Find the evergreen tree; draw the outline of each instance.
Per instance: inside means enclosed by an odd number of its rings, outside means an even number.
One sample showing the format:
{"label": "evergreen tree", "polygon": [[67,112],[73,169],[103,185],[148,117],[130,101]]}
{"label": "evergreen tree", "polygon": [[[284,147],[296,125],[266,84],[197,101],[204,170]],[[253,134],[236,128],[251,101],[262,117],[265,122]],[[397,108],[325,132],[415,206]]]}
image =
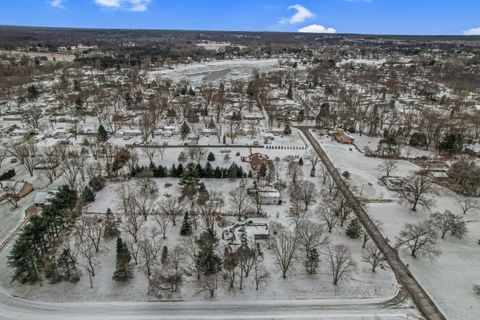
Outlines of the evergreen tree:
{"label": "evergreen tree", "polygon": [[201,178],[205,178],[205,172],[201,164],[199,163],[197,163],[194,170],[195,170],[197,176]]}
{"label": "evergreen tree", "polygon": [[40,281],[42,270],[49,259],[44,259],[44,256],[58,239],[64,230],[71,228],[76,216],[72,216],[72,209],[77,205],[77,193],[67,186],[63,186],[59,188],[57,193],[43,209],[41,215],[33,216],[28,223],[23,229],[17,239],[8,257],[8,265],[14,269],[12,280],[22,283]]}
{"label": "evergreen tree", "polygon": [[201,271],[207,276],[216,274],[222,270],[222,259],[216,253],[216,249],[219,243],[219,240],[216,236],[215,232],[210,227],[208,230],[204,231],[196,241],[199,249],[199,266]]}
{"label": "evergreen tree", "polygon": [[292,85],[289,85],[288,91],[287,94],[287,98],[291,100],[293,99],[293,90]]}
{"label": "evergreen tree", "polygon": [[300,166],[303,166],[304,162],[302,157],[300,157],[298,163]]}
{"label": "evergreen tree", "polygon": [[307,273],[312,274],[316,274],[317,272],[318,267],[319,263],[319,254],[316,248],[311,248],[307,256],[306,267],[306,269]]}
{"label": "evergreen tree", "polygon": [[35,100],[40,96],[40,92],[36,86],[35,85],[31,85],[27,88],[28,94],[28,98],[31,100]]}
{"label": "evergreen tree", "polygon": [[161,264],[164,265],[166,264],[168,257],[168,250],[167,246],[163,246],[161,257]]}
{"label": "evergreen tree", "polygon": [[95,201],[95,194],[90,187],[86,186],[85,187],[82,193],[81,197],[83,201],[87,203],[91,203],[91,202]]}
{"label": "evergreen tree", "polygon": [[189,126],[186,121],[184,121],[180,129],[180,133],[182,140],[185,140],[189,134],[190,134],[191,130]]}
{"label": "evergreen tree", "polygon": [[347,227],[346,232],[347,236],[353,239],[357,239],[361,236],[362,232],[362,228],[358,219],[357,218],[353,218],[355,219],[352,219]]}
{"label": "evergreen tree", "polygon": [[103,125],[101,123],[98,129],[98,139],[101,141],[106,141],[108,138],[108,134]]}
{"label": "evergreen tree", "polygon": [[210,152],[207,157],[207,160],[211,162],[215,161],[215,155],[211,152]]}
{"label": "evergreen tree", "polygon": [[71,282],[77,282],[80,278],[80,274],[78,268],[78,263],[75,257],[71,252],[70,248],[64,248],[61,253],[57,260],[58,271],[63,280]]}
{"label": "evergreen tree", "polygon": [[185,212],[184,218],[181,227],[180,231],[180,235],[184,236],[188,236],[192,235],[192,226],[190,220],[190,218],[188,212]]}
{"label": "evergreen tree", "polygon": [[297,116],[297,120],[300,124],[301,123],[305,120],[305,112],[302,108],[302,110],[300,110]]}
{"label": "evergreen tree", "polygon": [[287,124],[284,130],[284,134],[286,135],[290,135],[292,132],[290,126]]}
{"label": "evergreen tree", "polygon": [[104,225],[104,237],[108,239],[115,238],[113,237],[118,237],[120,233],[118,229],[118,223],[113,214],[110,208],[108,208],[106,212],[106,215]]}
{"label": "evergreen tree", "polygon": [[175,173],[174,177],[182,177],[184,173],[184,167],[182,163],[180,163],[177,168]]}
{"label": "evergreen tree", "polygon": [[214,173],[214,177],[217,178],[217,179],[222,178],[223,174],[222,176],[222,170],[217,166],[215,169]]}
{"label": "evergreen tree", "polygon": [[116,244],[117,255],[116,268],[113,275],[113,280],[118,281],[127,281],[133,277],[133,272],[132,267],[130,263],[131,259],[131,255],[129,250],[120,237],[117,237],[117,246]]}
{"label": "evergreen tree", "polygon": [[268,169],[265,163],[261,163],[263,164],[261,165],[258,173],[260,177],[265,178],[267,175],[267,169]]}
{"label": "evergreen tree", "polygon": [[207,162],[205,166],[204,174],[205,178],[212,178],[214,174],[214,171],[210,162]]}

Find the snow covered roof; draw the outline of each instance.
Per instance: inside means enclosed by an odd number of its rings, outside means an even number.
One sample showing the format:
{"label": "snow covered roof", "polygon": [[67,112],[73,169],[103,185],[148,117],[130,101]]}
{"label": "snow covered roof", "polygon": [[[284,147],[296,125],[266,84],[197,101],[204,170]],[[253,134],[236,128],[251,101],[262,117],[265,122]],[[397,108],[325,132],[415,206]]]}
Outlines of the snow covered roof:
{"label": "snow covered roof", "polygon": [[34,204],[46,204],[49,200],[53,198],[57,192],[56,190],[53,190],[49,191],[40,191],[36,193],[34,200]]}
{"label": "snow covered roof", "polygon": [[280,196],[280,192],[276,189],[272,187],[260,187],[259,190],[260,196],[263,198],[279,198]]}

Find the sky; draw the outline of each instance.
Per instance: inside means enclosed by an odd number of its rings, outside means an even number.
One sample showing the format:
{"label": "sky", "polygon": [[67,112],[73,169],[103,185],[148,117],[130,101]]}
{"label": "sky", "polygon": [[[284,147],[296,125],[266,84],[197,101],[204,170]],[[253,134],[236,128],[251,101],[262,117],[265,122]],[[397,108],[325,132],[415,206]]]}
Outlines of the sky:
{"label": "sky", "polygon": [[0,0],[0,25],[96,28],[215,30],[242,31],[282,31],[332,33],[429,35],[480,35],[480,0],[248,0]]}

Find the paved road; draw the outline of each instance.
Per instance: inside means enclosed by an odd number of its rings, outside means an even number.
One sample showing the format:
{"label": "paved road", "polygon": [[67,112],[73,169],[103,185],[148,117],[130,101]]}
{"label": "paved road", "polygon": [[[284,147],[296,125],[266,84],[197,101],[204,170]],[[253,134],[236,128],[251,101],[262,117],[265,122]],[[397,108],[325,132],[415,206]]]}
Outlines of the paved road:
{"label": "paved road", "polygon": [[0,319],[11,320],[15,319],[30,320],[65,320],[80,319],[97,320],[168,319],[316,319],[356,320],[379,319],[386,320],[421,319],[416,311],[402,305],[390,306],[388,301],[383,301],[379,299],[355,299],[337,300],[333,299],[317,300],[274,300],[217,302],[213,301],[178,302],[101,302],[55,303],[32,301],[10,297],[0,291]]}
{"label": "paved road", "polygon": [[356,196],[352,192],[327,155],[309,131],[310,127],[298,127],[304,134],[321,159],[340,191],[350,204],[354,212],[371,238],[382,252],[396,276],[397,280],[410,295],[417,307],[428,320],[445,320],[445,318],[433,301],[404,264],[398,255],[398,252],[392,248],[372,221]]}

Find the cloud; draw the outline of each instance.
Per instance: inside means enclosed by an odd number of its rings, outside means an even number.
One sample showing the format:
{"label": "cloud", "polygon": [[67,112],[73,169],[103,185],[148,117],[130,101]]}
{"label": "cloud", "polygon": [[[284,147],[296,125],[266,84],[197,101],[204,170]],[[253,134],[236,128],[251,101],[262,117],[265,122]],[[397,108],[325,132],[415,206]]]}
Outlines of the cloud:
{"label": "cloud", "polygon": [[466,35],[480,35],[480,27],[476,28],[473,28],[463,31],[463,34]]}
{"label": "cloud", "polygon": [[152,0],[94,0],[95,3],[100,6],[105,8],[116,9],[122,9],[135,12],[141,12],[146,11],[148,10],[148,6],[151,1]]}
{"label": "cloud", "polygon": [[63,8],[64,7],[63,4],[64,0],[49,0],[48,3],[53,7],[59,8]]}
{"label": "cloud", "polygon": [[327,28],[321,25],[317,24],[312,24],[298,29],[298,32],[307,33],[336,33],[336,29],[329,27]]}
{"label": "cloud", "polygon": [[299,4],[295,4],[288,7],[288,10],[296,10],[296,13],[294,14],[289,18],[284,18],[279,21],[279,23],[284,24],[296,24],[301,23],[308,19],[312,18],[316,15],[310,11],[310,10]]}

